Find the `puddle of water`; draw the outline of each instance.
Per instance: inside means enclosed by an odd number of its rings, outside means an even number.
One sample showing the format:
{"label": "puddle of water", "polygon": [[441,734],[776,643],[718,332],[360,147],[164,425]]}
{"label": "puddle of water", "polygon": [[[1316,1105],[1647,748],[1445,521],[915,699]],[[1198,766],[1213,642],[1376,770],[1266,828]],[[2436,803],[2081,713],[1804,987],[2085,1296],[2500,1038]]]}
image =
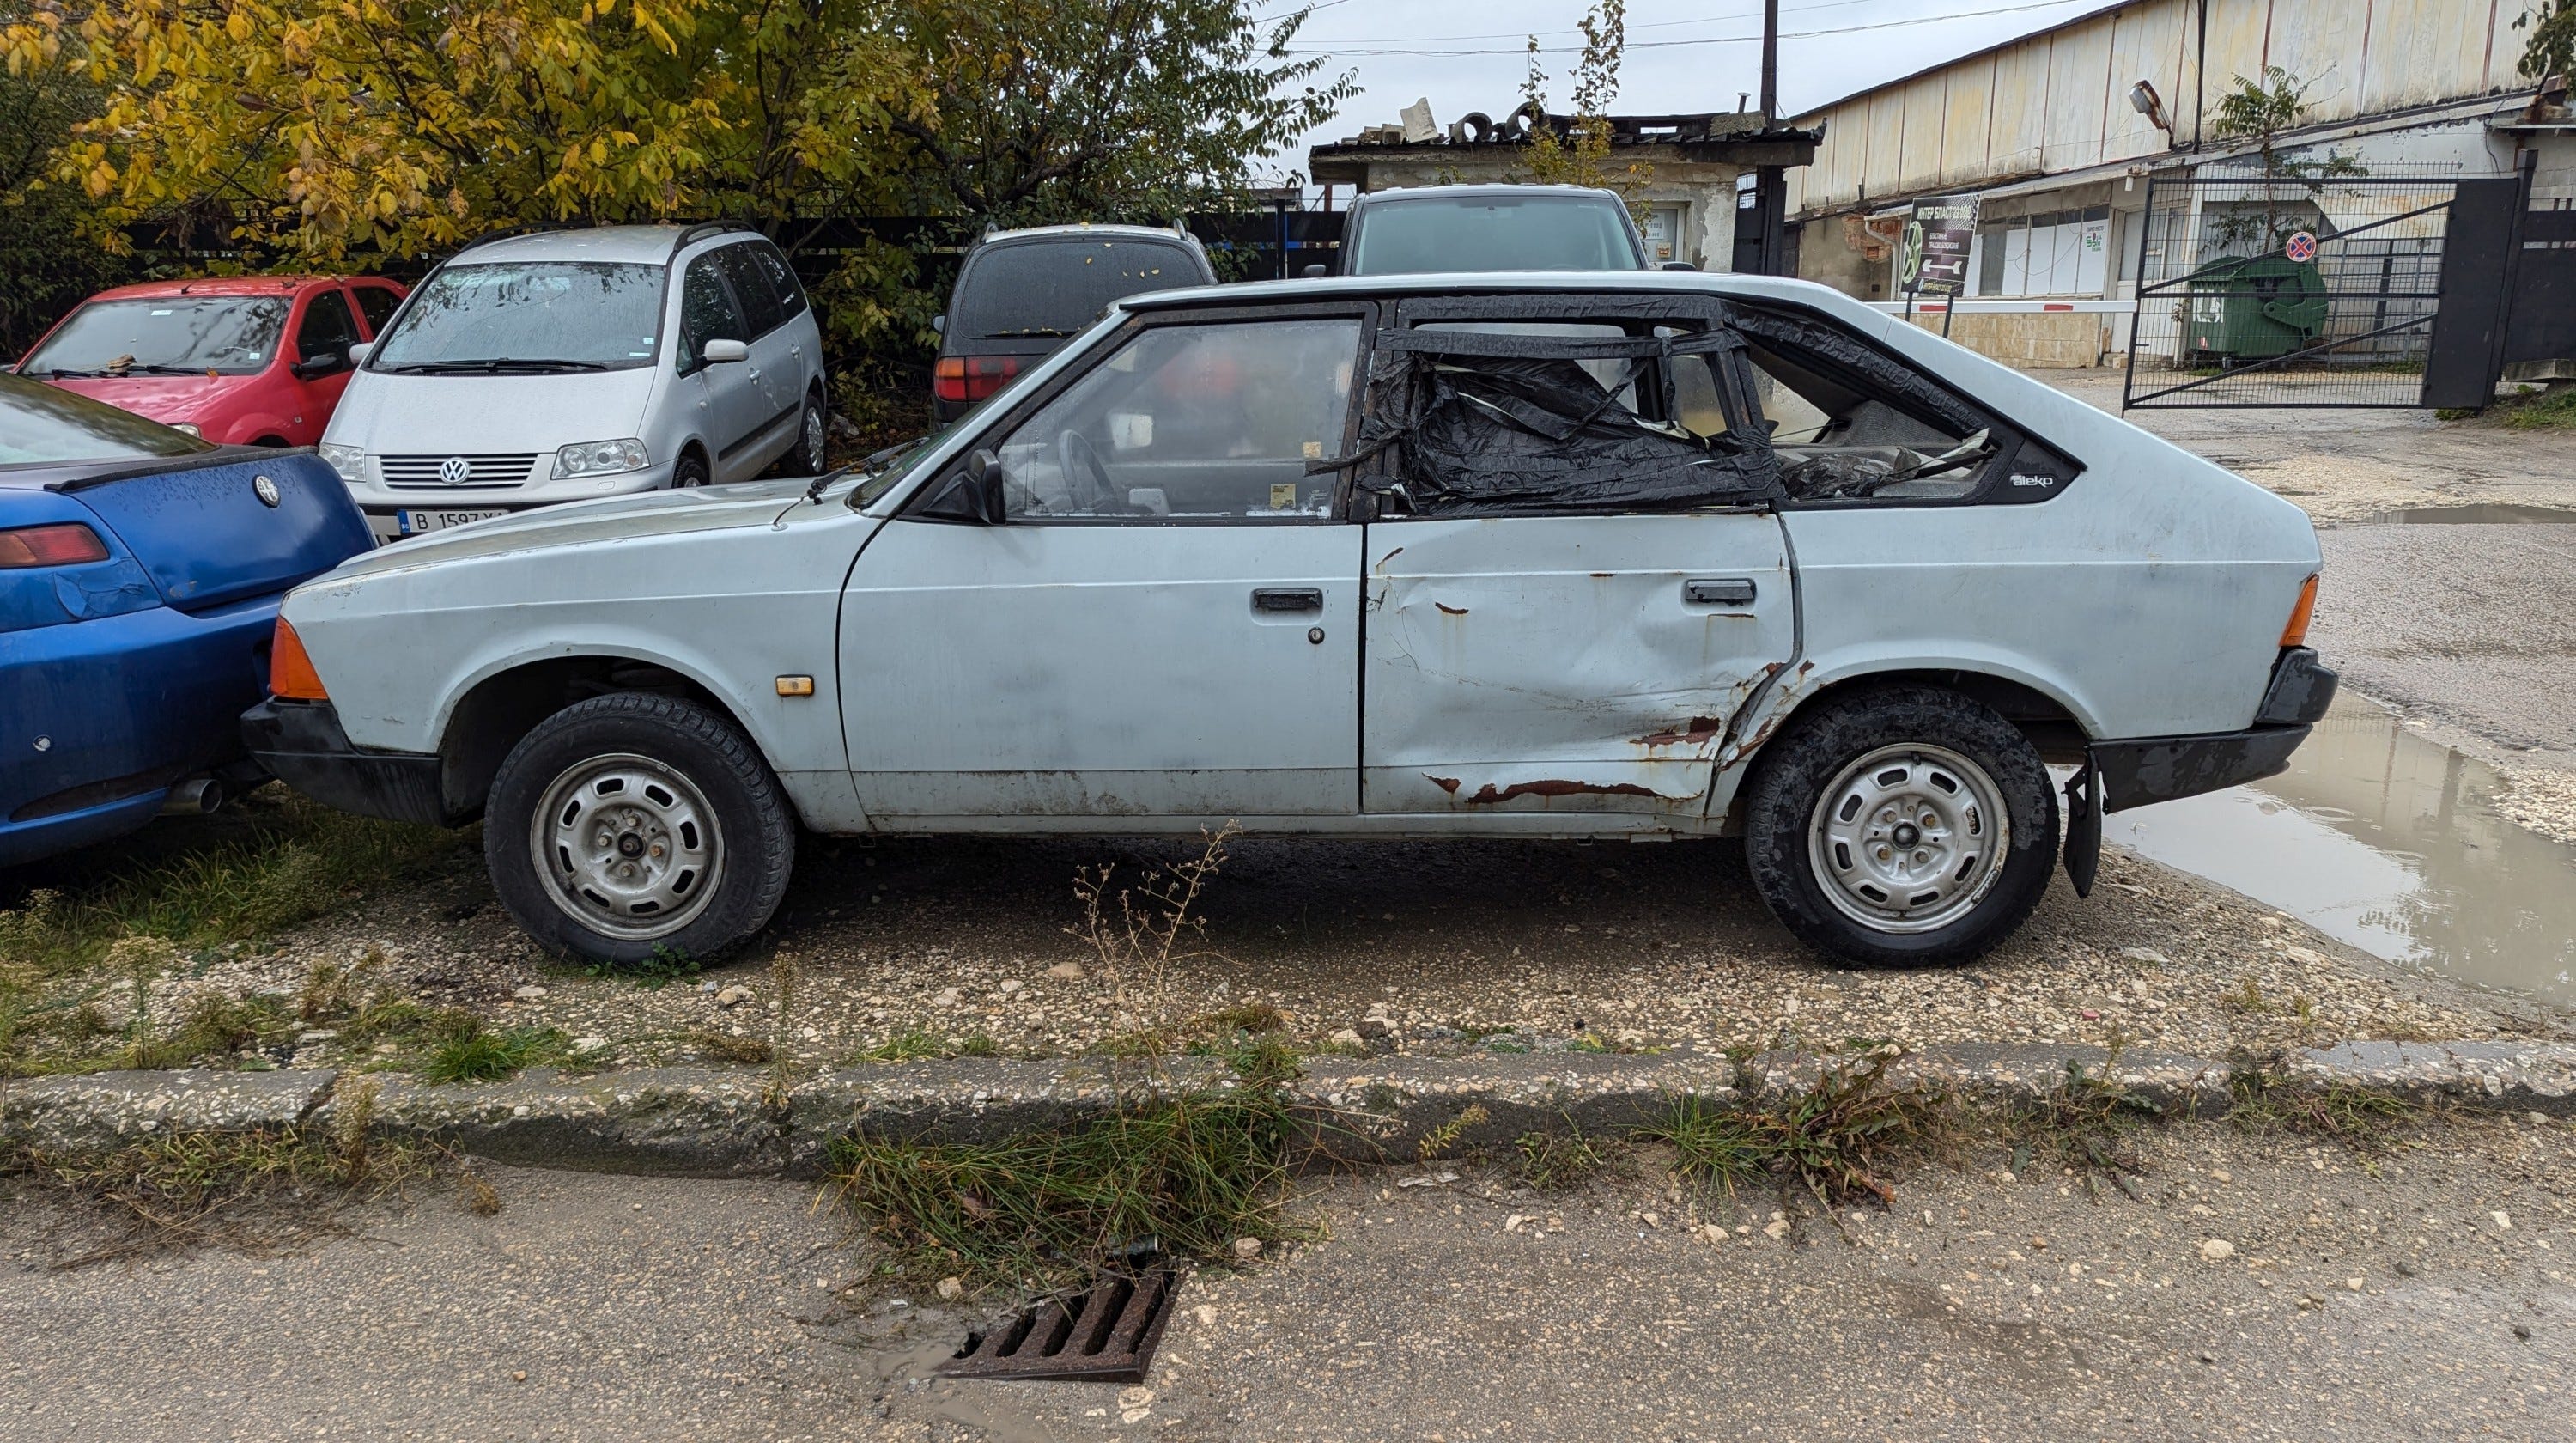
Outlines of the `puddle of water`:
{"label": "puddle of water", "polygon": [[2562,1006],[2576,1006],[2576,850],[2505,821],[2494,807],[2504,782],[2491,767],[2411,734],[2384,710],[2360,698],[2342,697],[2294,757],[2290,772],[2249,786],[2118,813],[2106,818],[2106,839],[2243,893],[2381,958],[2465,983],[2538,995]]}
{"label": "puddle of water", "polygon": [[2460,525],[2497,524],[2576,524],[2576,510],[2510,503],[2480,503],[2460,506],[2405,508],[2364,518],[2364,524],[2437,524]]}

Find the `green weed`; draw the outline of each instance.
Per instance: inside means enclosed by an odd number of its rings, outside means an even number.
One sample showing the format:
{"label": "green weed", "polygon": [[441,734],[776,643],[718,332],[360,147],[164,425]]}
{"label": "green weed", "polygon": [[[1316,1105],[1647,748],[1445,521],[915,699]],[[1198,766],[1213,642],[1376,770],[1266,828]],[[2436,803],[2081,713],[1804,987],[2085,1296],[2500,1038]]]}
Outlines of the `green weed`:
{"label": "green weed", "polygon": [[509,1077],[530,1066],[564,1061],[570,1057],[569,1039],[559,1029],[526,1027],[489,1031],[469,1015],[470,1024],[453,1028],[437,1038],[415,1065],[421,1079],[433,1083],[481,1082]]}
{"label": "green weed", "polygon": [[[2014,1110],[2005,1123],[2006,1136],[2020,1149],[2045,1147],[2084,1178],[2089,1190],[2097,1177],[2107,1177],[2134,1196],[2133,1178],[2144,1173],[2146,1164],[2130,1144],[2137,1126],[2163,1118],[2164,1110],[2156,1101],[2071,1060],[2057,1089],[2045,1097]],[[2017,1154],[2015,1172],[2022,1170]]]}
{"label": "green weed", "polygon": [[16,1141],[0,1141],[0,1177],[17,1178],[94,1207],[108,1226],[107,1239],[56,1264],[77,1267],[174,1248],[220,1245],[262,1253],[337,1231],[336,1215],[346,1206],[382,1196],[429,1172],[429,1163],[417,1149],[370,1139],[372,1092],[341,1109],[335,1126],[159,1133],[108,1151],[53,1151]]}
{"label": "green weed", "polygon": [[1826,1068],[1812,1088],[1768,1100],[1741,1093],[1734,1102],[1689,1095],[1677,1100],[1665,1120],[1639,1130],[1638,1137],[1672,1145],[1682,1175],[1729,1192],[1760,1175],[1776,1175],[1796,1181],[1828,1208],[1863,1195],[1892,1203],[1894,1190],[1887,1174],[1901,1154],[1938,1149],[1956,1137],[1956,1102],[1945,1092],[1919,1083],[1899,1085],[1887,1080],[1888,1049],[1871,1046],[1857,1058]]}
{"label": "green weed", "polygon": [[1542,1191],[1554,1191],[1587,1184],[1620,1164],[1626,1149],[1618,1139],[1586,1135],[1567,1117],[1562,1130],[1552,1129],[1529,1132],[1515,1139],[1516,1171],[1525,1182]]}
{"label": "green weed", "polygon": [[830,1195],[859,1210],[923,1269],[990,1280],[1063,1281],[1095,1268],[1151,1238],[1176,1257],[1216,1257],[1240,1237],[1275,1238],[1283,1233],[1278,1213],[1295,1119],[1276,1090],[1245,1088],[1218,1093],[1186,1093],[1132,1105],[1100,1118],[1067,1126],[1038,1128],[993,1144],[941,1144],[865,1136],[842,1139],[830,1149]]}
{"label": "green weed", "polygon": [[2384,1153],[2398,1144],[2400,1130],[2422,1112],[2421,1106],[2404,1098],[2347,1083],[2331,1083],[2323,1087],[2304,1087],[2291,1082],[2259,1063],[2241,1063],[2228,1075],[2231,1100],[2226,1120],[2245,1132],[2286,1131],[2336,1141],[2358,1156]]}
{"label": "green weed", "polygon": [[0,957],[52,976],[98,966],[121,937],[152,937],[186,951],[261,938],[470,853],[470,835],[354,817],[273,787],[242,802],[233,837],[169,858],[111,865],[76,888],[31,890],[15,909],[0,912]]}

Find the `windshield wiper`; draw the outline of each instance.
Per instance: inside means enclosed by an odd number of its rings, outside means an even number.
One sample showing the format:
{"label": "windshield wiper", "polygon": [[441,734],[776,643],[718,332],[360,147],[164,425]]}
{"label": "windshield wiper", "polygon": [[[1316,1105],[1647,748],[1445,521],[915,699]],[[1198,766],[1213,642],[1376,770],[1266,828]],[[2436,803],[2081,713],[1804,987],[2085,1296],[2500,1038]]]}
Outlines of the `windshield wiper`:
{"label": "windshield wiper", "polygon": [[820,504],[821,493],[831,484],[854,473],[869,481],[881,476],[895,464],[917,451],[932,438],[926,435],[886,447],[815,478],[804,492],[808,502]]}
{"label": "windshield wiper", "polygon": [[170,375],[203,375],[207,368],[178,366],[156,363],[139,363],[109,368],[105,373],[110,376],[141,374]]}
{"label": "windshield wiper", "polygon": [[831,484],[849,475],[856,467],[856,463],[850,463],[817,475],[804,491],[804,497],[809,503],[820,504],[821,493]]}
{"label": "windshield wiper", "polygon": [[398,364],[381,368],[391,373],[410,374],[498,374],[503,372],[602,371],[609,369],[605,364],[591,361],[567,359],[533,359],[500,357]]}

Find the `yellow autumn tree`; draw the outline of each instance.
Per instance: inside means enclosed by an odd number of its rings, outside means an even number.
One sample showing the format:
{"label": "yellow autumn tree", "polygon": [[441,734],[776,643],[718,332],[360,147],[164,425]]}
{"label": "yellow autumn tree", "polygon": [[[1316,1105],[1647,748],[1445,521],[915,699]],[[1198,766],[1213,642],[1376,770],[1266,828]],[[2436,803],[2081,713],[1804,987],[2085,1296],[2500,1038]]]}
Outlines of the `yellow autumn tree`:
{"label": "yellow autumn tree", "polygon": [[56,157],[62,176],[85,187],[104,226],[191,212],[222,216],[239,237],[300,258],[333,261],[358,247],[402,254],[434,249],[500,224],[609,221],[714,213],[830,197],[860,174],[860,151],[838,133],[811,80],[827,64],[844,85],[880,78],[885,88],[832,93],[829,104],[912,113],[892,44],[806,0],[151,0],[18,0],[0,8],[0,54],[13,74],[51,69],[88,79],[105,100]]}

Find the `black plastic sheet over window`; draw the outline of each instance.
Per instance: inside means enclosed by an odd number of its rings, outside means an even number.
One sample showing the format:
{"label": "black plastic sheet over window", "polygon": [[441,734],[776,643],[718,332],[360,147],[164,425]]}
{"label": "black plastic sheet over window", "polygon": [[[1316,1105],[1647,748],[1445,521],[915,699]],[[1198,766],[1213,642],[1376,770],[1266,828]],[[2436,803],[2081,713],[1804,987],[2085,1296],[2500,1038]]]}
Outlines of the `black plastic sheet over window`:
{"label": "black plastic sheet over window", "polygon": [[[1724,329],[1667,337],[1580,338],[1416,329],[1381,335],[1372,362],[1369,411],[1355,454],[1318,467],[1335,470],[1386,452],[1393,460],[1383,473],[1359,476],[1357,485],[1378,493],[1400,492],[1413,512],[1659,510],[1765,502],[1782,497],[1768,437],[1739,425],[1709,438],[1645,420],[1618,398],[1629,382],[1671,356],[1723,352],[1742,343]],[[1622,361],[1623,373],[1607,386],[1579,362]]]}

